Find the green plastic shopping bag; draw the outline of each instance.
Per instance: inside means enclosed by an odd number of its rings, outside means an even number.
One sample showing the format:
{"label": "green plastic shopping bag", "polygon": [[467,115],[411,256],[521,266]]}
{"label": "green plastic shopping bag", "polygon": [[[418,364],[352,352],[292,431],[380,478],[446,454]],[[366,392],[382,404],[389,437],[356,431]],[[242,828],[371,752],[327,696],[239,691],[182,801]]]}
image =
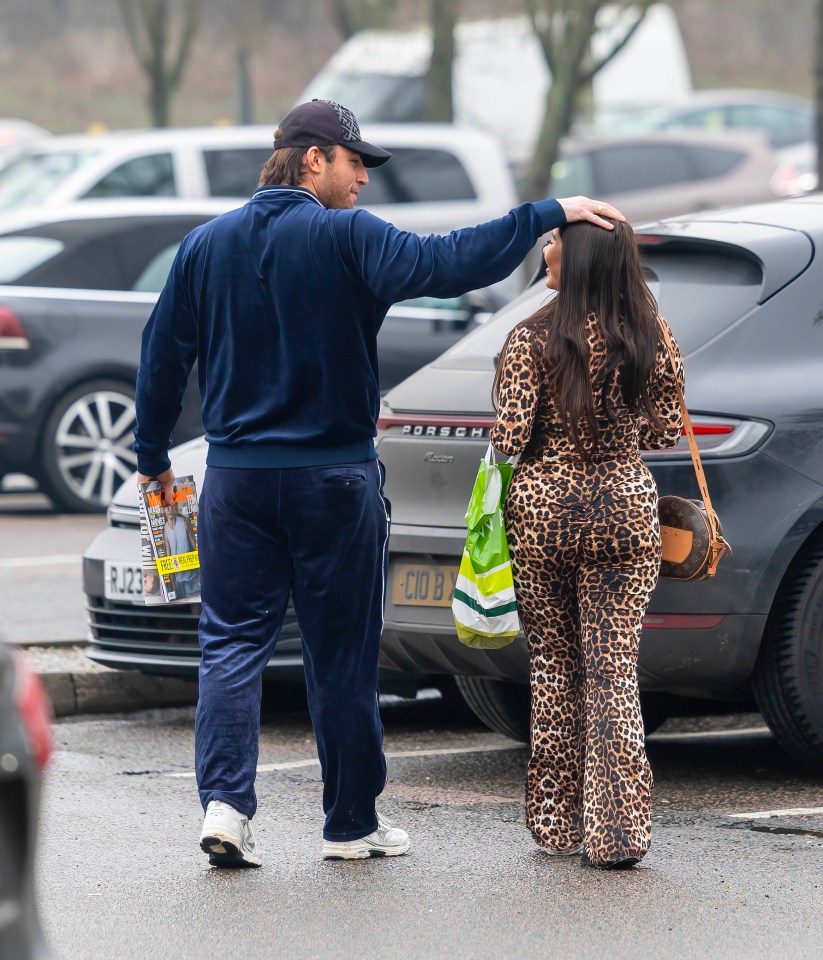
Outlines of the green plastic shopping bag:
{"label": "green plastic shopping bag", "polygon": [[466,512],[467,536],[453,597],[452,611],[459,640],[472,648],[497,649],[511,643],[520,631],[515,598],[512,570],[503,518],[503,506],[516,464],[516,459],[498,463],[493,462],[491,444],[485,457],[481,462]]}

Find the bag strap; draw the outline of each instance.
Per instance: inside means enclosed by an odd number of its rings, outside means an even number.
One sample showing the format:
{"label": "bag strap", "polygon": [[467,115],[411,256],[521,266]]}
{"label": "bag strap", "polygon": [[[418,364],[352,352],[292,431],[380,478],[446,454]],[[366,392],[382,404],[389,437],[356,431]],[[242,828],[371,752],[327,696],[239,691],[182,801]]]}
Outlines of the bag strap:
{"label": "bag strap", "polygon": [[726,551],[730,552],[731,548],[719,532],[694,432],[681,387],[675,360],[675,352],[669,332],[664,324],[659,323],[660,331],[666,346],[671,368],[673,372],[676,391],[680,405],[684,430],[686,435],[700,493],[705,506],[710,528],[712,556],[707,573],[708,576],[713,576],[719,561]]}
{"label": "bag strap", "polygon": [[[494,448],[490,441],[485,455],[483,459],[488,463],[496,463],[495,455],[499,452]],[[513,466],[517,466],[521,456],[520,454],[516,454],[507,458],[506,462]]]}

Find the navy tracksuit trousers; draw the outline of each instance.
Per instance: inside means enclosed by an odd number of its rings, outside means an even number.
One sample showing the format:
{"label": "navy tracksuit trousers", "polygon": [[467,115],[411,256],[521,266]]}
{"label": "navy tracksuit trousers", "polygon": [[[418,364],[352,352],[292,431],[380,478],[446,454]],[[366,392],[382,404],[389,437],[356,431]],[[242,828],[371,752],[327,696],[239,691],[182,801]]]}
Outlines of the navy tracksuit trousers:
{"label": "navy tracksuit trousers", "polygon": [[274,469],[208,468],[201,496],[198,532],[202,586],[200,690],[196,716],[196,770],[201,803],[221,799],[251,818],[256,810],[255,780],[258,757],[262,672],[276,645],[291,592],[301,634],[309,705],[324,782],[325,839],[339,841],[360,838],[377,828],[375,800],[385,786],[386,766],[382,749],[383,731],[378,708],[378,653],[382,627],[389,527],[389,505],[382,493],[383,467],[374,460],[355,464]]}

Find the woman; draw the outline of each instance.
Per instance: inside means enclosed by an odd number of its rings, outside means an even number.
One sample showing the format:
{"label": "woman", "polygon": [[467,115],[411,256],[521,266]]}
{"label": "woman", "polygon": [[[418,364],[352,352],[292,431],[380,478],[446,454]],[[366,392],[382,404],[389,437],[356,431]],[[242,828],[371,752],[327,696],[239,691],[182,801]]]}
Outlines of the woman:
{"label": "woman", "polygon": [[[634,866],[649,849],[652,776],[645,753],[636,669],[641,624],[661,565],[656,485],[638,450],[674,446],[680,437],[682,422],[673,373],[659,327],[666,325],[644,280],[634,235],[628,224],[616,221],[612,232],[584,222],[555,229],[544,250],[548,286],[558,295],[510,333],[499,361],[493,390],[497,416],[490,440],[506,456],[522,455],[506,500],[505,514],[519,610],[530,653],[532,706],[531,751],[526,788],[527,824],[540,848],[554,855],[583,854],[584,863],[603,869]],[[675,346],[678,375],[683,386],[681,355]]]}

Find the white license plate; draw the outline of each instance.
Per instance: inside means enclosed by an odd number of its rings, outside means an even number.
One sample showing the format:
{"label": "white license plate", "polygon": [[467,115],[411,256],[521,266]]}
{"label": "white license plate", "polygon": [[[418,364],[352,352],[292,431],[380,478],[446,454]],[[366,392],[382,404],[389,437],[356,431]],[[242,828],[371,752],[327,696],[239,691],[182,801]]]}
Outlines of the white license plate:
{"label": "white license plate", "polygon": [[104,561],[104,595],[106,599],[139,603],[143,602],[142,568],[140,564],[117,561]]}

